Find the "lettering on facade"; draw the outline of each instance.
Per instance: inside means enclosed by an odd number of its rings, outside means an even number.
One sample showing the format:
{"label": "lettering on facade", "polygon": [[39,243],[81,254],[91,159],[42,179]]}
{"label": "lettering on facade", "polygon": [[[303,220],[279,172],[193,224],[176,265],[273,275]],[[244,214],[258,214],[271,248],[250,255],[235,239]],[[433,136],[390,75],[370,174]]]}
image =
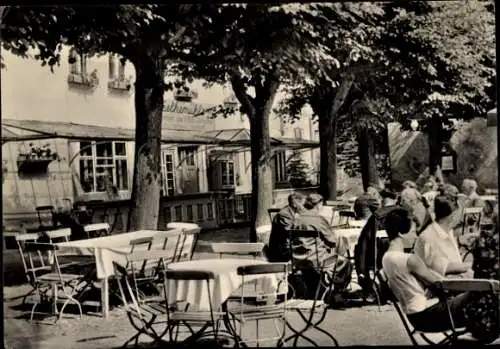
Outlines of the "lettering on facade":
{"label": "lettering on facade", "polygon": [[212,106],[197,103],[187,102],[179,102],[175,100],[165,101],[164,108],[164,112],[183,114],[193,114],[191,115],[201,114]]}

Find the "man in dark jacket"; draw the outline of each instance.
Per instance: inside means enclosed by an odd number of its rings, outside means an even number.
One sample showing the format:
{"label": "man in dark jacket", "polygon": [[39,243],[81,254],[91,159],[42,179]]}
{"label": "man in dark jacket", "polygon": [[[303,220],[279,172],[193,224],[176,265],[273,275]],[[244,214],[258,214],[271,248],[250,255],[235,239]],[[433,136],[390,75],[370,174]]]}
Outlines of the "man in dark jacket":
{"label": "man in dark jacket", "polygon": [[289,237],[288,230],[293,229],[296,221],[299,216],[304,210],[303,206],[304,204],[305,198],[301,193],[295,192],[288,196],[288,205],[286,206],[277,213],[273,220],[267,253],[267,257],[270,262],[288,262],[291,258],[289,248]]}
{"label": "man in dark jacket", "polygon": [[363,290],[364,298],[370,300],[374,286],[370,277],[370,270],[374,270],[375,260],[375,244],[377,244],[377,264],[378,270],[381,266],[381,257],[388,247],[388,243],[387,239],[376,239],[376,234],[377,230],[384,229],[383,224],[383,217],[394,208],[397,201],[397,195],[389,191],[385,190],[381,192],[384,204],[384,206],[377,209],[368,219],[365,225],[362,229],[354,252],[355,256],[355,267],[358,278],[358,282]]}

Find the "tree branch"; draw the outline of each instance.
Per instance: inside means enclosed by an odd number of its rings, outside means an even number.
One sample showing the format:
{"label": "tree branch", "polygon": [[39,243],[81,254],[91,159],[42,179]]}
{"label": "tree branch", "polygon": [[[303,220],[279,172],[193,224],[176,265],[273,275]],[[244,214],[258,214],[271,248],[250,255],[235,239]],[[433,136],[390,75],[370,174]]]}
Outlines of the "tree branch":
{"label": "tree branch", "polygon": [[335,95],[332,108],[330,112],[330,118],[336,117],[339,111],[344,103],[351,88],[354,82],[355,77],[353,73],[349,72],[342,81],[342,82],[337,91]]}
{"label": "tree branch", "polygon": [[236,97],[242,105],[244,111],[248,116],[249,118],[253,118],[255,113],[255,109],[252,98],[248,95],[246,91],[246,87],[242,79],[240,74],[232,71],[230,79],[232,88],[234,93]]}

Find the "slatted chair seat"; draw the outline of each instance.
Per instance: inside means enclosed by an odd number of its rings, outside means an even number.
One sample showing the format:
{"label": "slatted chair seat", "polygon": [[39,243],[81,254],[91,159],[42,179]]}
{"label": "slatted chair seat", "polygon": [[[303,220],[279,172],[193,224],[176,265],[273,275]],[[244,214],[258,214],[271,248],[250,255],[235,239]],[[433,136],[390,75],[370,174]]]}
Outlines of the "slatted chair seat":
{"label": "slatted chair seat", "polygon": [[140,302],[139,307],[140,315],[135,307],[131,307],[129,310],[130,314],[138,319],[144,318],[153,317],[153,316],[157,318],[162,317],[167,315],[167,312],[165,304],[148,302]]}
{"label": "slatted chair seat", "polygon": [[230,311],[233,315],[238,321],[248,321],[268,319],[274,319],[280,316],[283,312],[283,304],[272,304],[270,305],[261,305],[257,306],[251,305],[239,305],[230,307]]}
{"label": "slatted chair seat", "polygon": [[[170,314],[170,321],[180,321],[192,323],[197,323],[204,324],[211,321],[211,315],[210,311],[185,311],[181,312],[175,312]],[[214,310],[213,315],[216,318],[220,318],[226,315],[222,312],[215,312]]]}
{"label": "slatted chair seat", "polygon": [[37,280],[45,282],[57,282],[63,280],[61,281],[65,283],[69,283],[72,281],[82,280],[80,279],[83,278],[83,275],[73,274],[62,274],[61,277],[56,273],[47,273],[37,277]]}
{"label": "slatted chair seat", "polygon": [[318,300],[315,302],[314,300],[302,299],[291,299],[287,301],[286,305],[287,309],[300,309],[305,310],[314,308],[318,309],[327,306],[327,304],[322,300]]}

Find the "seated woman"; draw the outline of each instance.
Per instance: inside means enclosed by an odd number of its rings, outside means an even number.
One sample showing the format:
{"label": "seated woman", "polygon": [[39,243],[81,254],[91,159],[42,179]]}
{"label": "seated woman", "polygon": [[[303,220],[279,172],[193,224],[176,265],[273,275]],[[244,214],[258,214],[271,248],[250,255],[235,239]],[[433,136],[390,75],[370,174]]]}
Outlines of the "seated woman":
{"label": "seated woman", "polygon": [[315,230],[319,232],[320,240],[317,246],[314,238],[295,238],[292,236],[293,248],[292,252],[298,268],[308,272],[311,268],[316,269],[322,266],[323,275],[326,279],[326,283],[334,282],[335,288],[338,292],[344,291],[351,279],[352,265],[347,259],[343,257],[347,248],[343,243],[335,234],[333,229],[325,218],[319,214],[323,204],[323,197],[318,194],[311,194],[306,200],[304,207],[307,210],[299,216],[296,222],[296,227],[302,229]]}
{"label": "seated woman", "polygon": [[[390,241],[389,248],[382,260],[383,270],[387,276],[389,287],[400,303],[408,319],[415,329],[428,332],[439,332],[448,330],[452,328],[447,307],[444,303],[429,295],[427,288],[434,283],[443,279],[443,277],[426,266],[426,265],[418,255],[411,253],[406,253],[405,249],[411,247],[416,239],[415,224],[408,210],[402,207],[393,210],[385,216],[386,232]],[[474,293],[466,292],[451,298],[448,302],[455,327],[463,327],[467,324],[464,314],[464,308],[474,297]]]}
{"label": "seated woman", "polygon": [[417,220],[417,236],[431,223],[432,219],[432,215],[429,209],[429,206],[425,198],[414,188],[409,187],[402,190],[400,195],[398,204],[407,208]]}
{"label": "seated woman", "polygon": [[440,186],[437,196],[434,200],[434,209],[435,219],[417,238],[414,248],[414,253],[420,257],[426,264],[430,268],[442,276],[449,274],[460,274],[464,277],[471,278],[473,274],[469,263],[463,263],[462,258],[454,231],[461,220],[462,212],[458,204],[458,189],[452,185],[447,184]]}

